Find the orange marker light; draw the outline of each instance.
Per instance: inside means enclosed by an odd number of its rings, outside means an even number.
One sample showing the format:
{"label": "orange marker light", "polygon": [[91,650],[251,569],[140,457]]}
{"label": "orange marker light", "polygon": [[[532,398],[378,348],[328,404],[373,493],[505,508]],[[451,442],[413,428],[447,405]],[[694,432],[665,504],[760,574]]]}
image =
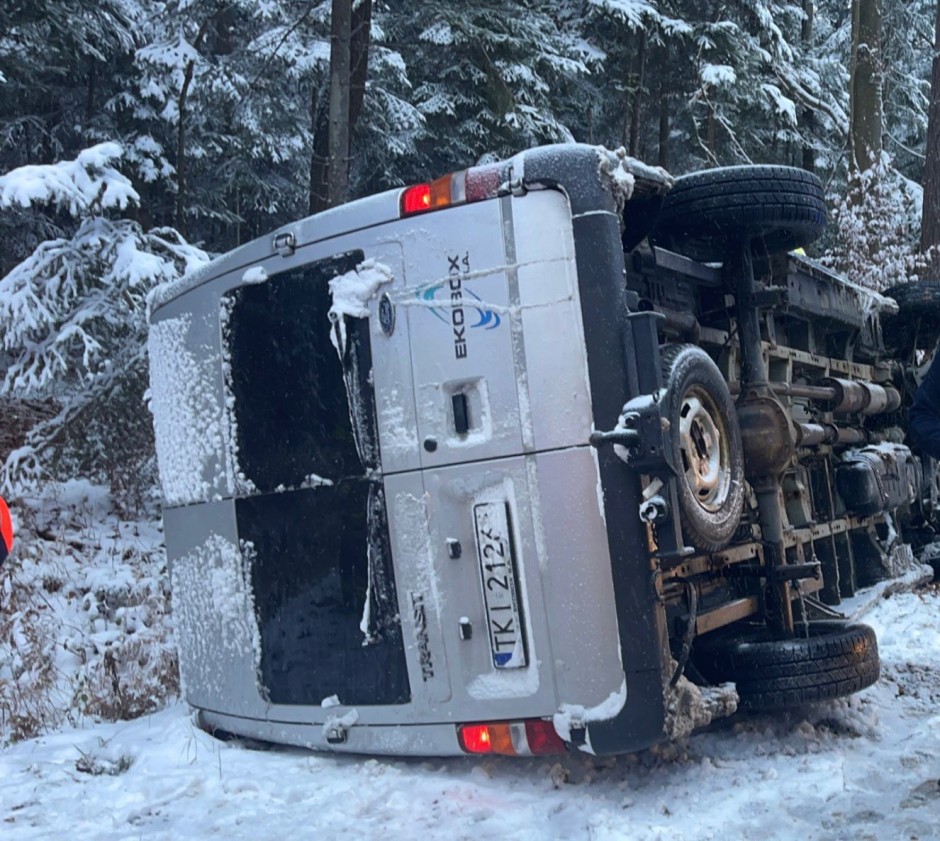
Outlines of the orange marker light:
{"label": "orange marker light", "polygon": [[551,720],[530,719],[516,722],[491,722],[487,724],[470,724],[457,726],[458,741],[462,750],[472,754],[495,754],[513,756],[526,756],[560,754],[568,752],[566,746],[555,730]]}
{"label": "orange marker light", "polygon": [[491,747],[493,753],[512,756],[518,753],[513,743],[510,724],[505,723],[489,724],[489,731]]}
{"label": "orange marker light", "polygon": [[404,217],[481,200],[498,196],[503,185],[503,164],[494,164],[460,171],[441,176],[433,181],[408,187],[400,194],[400,215]]}
{"label": "orange marker light", "polygon": [[451,175],[444,175],[431,182],[430,186],[430,209],[436,209],[449,206],[452,202],[451,187]]}

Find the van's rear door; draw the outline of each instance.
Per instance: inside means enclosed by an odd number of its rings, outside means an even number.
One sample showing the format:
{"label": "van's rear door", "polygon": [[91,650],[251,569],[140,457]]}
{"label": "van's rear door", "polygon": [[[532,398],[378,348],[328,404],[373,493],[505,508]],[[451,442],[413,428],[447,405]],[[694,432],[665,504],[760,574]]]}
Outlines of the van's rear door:
{"label": "van's rear door", "polygon": [[[388,347],[400,349],[399,331],[408,331],[420,470],[396,469],[400,456],[385,460],[386,441],[402,442],[400,406],[378,414],[392,544],[414,703],[444,721],[550,716],[562,700],[600,705],[621,688],[622,678],[609,560],[589,438],[592,417],[569,205],[563,193],[545,190],[431,213],[396,227],[403,252],[404,284],[391,293],[397,314]],[[395,378],[402,368],[382,349],[383,339],[374,334],[375,383],[379,393],[394,389],[401,403],[408,384]],[[556,489],[541,477],[567,474],[578,479]],[[589,481],[572,511],[572,488],[583,486],[582,475]]]}

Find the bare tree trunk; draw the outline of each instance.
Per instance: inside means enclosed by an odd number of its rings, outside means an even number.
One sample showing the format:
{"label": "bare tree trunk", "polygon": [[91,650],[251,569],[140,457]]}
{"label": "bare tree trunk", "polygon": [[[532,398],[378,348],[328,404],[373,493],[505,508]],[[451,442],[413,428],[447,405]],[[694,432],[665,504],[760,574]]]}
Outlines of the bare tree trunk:
{"label": "bare tree trunk", "polygon": [[708,154],[711,165],[717,165],[717,159],[716,148],[717,138],[715,113],[712,106],[708,105],[706,125],[706,150]]}
{"label": "bare tree trunk", "polygon": [[354,7],[352,0],[333,0],[329,94],[317,87],[311,94],[310,113],[314,136],[314,146],[310,164],[309,213],[316,213],[347,200],[349,188],[349,165],[353,135],[363,103],[367,76],[372,6],[372,0],[359,0]]}
{"label": "bare tree trunk", "polygon": [[[186,177],[187,161],[185,143],[185,127],[189,90],[194,76],[195,62],[192,58],[185,66],[184,77],[177,103],[178,109],[177,151],[176,162],[177,177],[176,228],[185,238],[186,232],[185,207],[186,203]],[[207,19],[201,26],[193,43],[194,50],[198,51],[209,30],[211,19]]]}
{"label": "bare tree trunk", "polygon": [[668,89],[664,73],[660,80],[659,105],[659,125],[658,148],[658,165],[668,170],[670,123],[670,119]]}
{"label": "bare tree trunk", "polygon": [[97,84],[97,80],[96,63],[94,59],[89,59],[89,66],[86,93],[85,112],[84,116],[86,125],[91,121],[95,113],[95,104]]}
{"label": "bare tree trunk", "polygon": [[[805,16],[802,25],[801,39],[805,53],[812,45],[815,5],[814,0],[804,0],[803,7]],[[802,150],[802,168],[810,172],[815,172],[815,152],[810,139],[804,139]],[[815,126],[815,113],[812,108],[805,107],[801,114],[805,133],[811,134]]]}
{"label": "bare tree trunk", "polygon": [[359,0],[354,5],[352,13],[351,46],[350,125],[350,135],[351,139],[357,124],[364,100],[365,87],[368,74],[368,61],[370,42],[372,10],[372,0]]}
{"label": "bare tree trunk", "polygon": [[190,60],[187,64],[184,73],[184,79],[178,99],[178,120],[176,164],[177,186],[176,208],[175,221],[177,230],[185,237],[186,233],[185,207],[186,201],[186,168],[187,162],[185,144],[185,126],[188,91],[194,74],[194,61]]}
{"label": "bare tree trunk", "polygon": [[[928,116],[928,126],[926,146],[926,159],[923,180],[924,193],[923,200],[921,238],[921,251],[925,253],[934,248],[940,251],[940,5],[938,5],[935,22],[935,37],[931,83],[931,95]],[[940,255],[935,253],[931,258],[929,268],[930,274],[936,277],[940,272]]]}
{"label": "bare tree trunk", "polygon": [[310,110],[310,119],[313,132],[313,149],[311,154],[309,182],[309,214],[317,213],[329,207],[328,181],[329,165],[329,137],[326,112],[328,105],[328,99],[320,86],[315,86],[311,93]]}
{"label": "bare tree trunk", "polygon": [[328,196],[331,207],[346,202],[348,189],[348,165],[350,142],[350,99],[351,65],[350,46],[352,23],[352,0],[332,0],[331,25],[329,126],[329,155]]}
{"label": "bare tree trunk", "polygon": [[641,108],[645,81],[647,34],[644,29],[640,35],[640,40],[636,60],[636,71],[633,75],[634,87],[630,115],[628,146],[629,154],[633,157],[637,157],[639,149],[639,133]]}
{"label": "bare tree trunk", "polygon": [[850,101],[851,105],[850,144],[851,155],[850,166],[860,172],[867,170],[880,158],[882,147],[883,117],[883,66],[881,44],[882,17],[881,12],[881,0],[852,0],[852,53]]}

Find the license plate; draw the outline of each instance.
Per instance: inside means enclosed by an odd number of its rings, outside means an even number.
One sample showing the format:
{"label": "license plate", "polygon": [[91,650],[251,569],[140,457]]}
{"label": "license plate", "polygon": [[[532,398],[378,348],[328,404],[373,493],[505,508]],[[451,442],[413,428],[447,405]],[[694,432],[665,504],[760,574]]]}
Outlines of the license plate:
{"label": "license plate", "polygon": [[517,595],[511,533],[506,503],[482,503],[474,506],[475,528],[489,639],[494,667],[502,669],[525,667],[527,663]]}

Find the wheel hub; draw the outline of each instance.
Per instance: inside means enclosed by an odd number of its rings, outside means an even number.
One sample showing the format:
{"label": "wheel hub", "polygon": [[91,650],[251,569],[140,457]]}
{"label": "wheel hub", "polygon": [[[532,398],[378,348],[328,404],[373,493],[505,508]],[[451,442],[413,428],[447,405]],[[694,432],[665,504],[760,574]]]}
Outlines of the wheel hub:
{"label": "wheel hub", "polygon": [[682,466],[685,479],[699,504],[707,511],[718,511],[728,498],[731,481],[731,473],[726,440],[716,407],[706,393],[694,388],[686,394],[681,404],[679,431]]}

